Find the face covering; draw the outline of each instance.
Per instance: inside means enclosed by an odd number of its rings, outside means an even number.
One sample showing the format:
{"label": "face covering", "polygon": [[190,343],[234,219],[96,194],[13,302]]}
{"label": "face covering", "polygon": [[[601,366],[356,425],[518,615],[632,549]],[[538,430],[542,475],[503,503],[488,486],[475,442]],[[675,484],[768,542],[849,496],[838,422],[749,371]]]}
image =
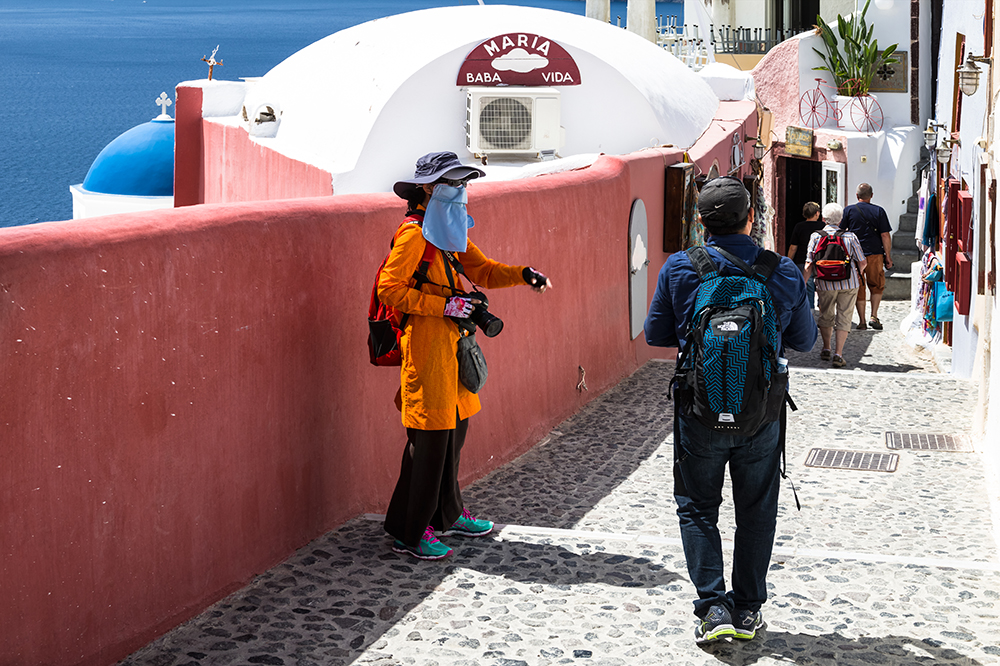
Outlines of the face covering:
{"label": "face covering", "polygon": [[440,182],[435,187],[425,212],[422,228],[423,235],[426,240],[441,250],[457,252],[466,252],[468,229],[474,226],[473,218],[467,214],[467,192],[465,187],[453,187]]}

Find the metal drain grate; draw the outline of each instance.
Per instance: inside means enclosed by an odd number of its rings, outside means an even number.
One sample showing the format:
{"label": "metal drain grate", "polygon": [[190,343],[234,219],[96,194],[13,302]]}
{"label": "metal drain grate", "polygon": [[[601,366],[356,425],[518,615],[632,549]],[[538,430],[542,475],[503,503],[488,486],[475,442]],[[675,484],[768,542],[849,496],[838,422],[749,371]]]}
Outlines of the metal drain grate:
{"label": "metal drain grate", "polygon": [[886,448],[897,450],[901,449],[943,451],[960,451],[969,452],[973,450],[969,437],[962,435],[958,436],[937,434],[886,432]]}
{"label": "metal drain grate", "polygon": [[889,472],[895,472],[898,465],[899,455],[894,453],[882,453],[814,448],[808,454],[805,465],[811,467]]}

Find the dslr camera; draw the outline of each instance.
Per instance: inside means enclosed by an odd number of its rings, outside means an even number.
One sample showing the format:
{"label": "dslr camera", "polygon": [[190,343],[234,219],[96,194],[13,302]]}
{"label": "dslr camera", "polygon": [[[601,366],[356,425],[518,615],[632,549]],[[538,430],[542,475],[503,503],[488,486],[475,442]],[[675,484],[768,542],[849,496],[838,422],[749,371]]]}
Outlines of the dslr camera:
{"label": "dslr camera", "polygon": [[488,337],[494,337],[500,333],[504,325],[502,320],[488,311],[488,297],[480,291],[476,290],[462,296],[482,302],[473,304],[474,308],[467,319],[451,317],[453,321],[461,328],[471,333],[475,332],[476,326]]}

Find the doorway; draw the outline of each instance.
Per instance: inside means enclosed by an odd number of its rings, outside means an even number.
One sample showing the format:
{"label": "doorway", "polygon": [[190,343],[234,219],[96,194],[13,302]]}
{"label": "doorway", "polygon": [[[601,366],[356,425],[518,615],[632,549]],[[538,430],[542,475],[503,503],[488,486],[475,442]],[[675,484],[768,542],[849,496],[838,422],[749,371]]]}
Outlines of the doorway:
{"label": "doorway", "polygon": [[809,200],[823,206],[822,177],[822,162],[790,157],[784,157],[785,164],[786,184],[784,195],[785,200],[784,215],[784,244],[780,249],[782,254],[786,254],[788,243],[795,225],[803,220],[802,213],[803,207]]}

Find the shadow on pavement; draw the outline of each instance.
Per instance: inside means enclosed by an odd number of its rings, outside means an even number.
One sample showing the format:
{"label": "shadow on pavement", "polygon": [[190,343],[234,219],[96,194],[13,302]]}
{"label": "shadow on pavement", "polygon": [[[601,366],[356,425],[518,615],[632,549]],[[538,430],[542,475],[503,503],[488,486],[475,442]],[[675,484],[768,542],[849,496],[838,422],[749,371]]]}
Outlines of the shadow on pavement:
{"label": "shadow on pavement", "polygon": [[[383,646],[378,643],[386,632],[407,632],[406,640],[422,640],[420,623],[398,623],[434,592],[452,598],[455,604],[478,610],[466,614],[469,622],[485,622],[508,609],[495,607],[496,595],[509,595],[511,605],[560,603],[511,586],[512,582],[546,585],[548,589],[592,584],[676,592],[683,578],[667,566],[645,558],[600,551],[578,553],[559,546],[501,540],[490,537],[474,540],[448,538],[456,554],[441,562],[421,562],[390,552],[377,522],[358,519],[308,545],[288,561],[257,578],[252,584],[212,607],[208,611],[130,656],[120,664],[169,666],[240,663],[308,666],[352,663],[364,654],[369,661]],[[479,639],[462,637],[457,630],[435,639],[457,649],[480,650]],[[489,606],[479,601],[489,596],[494,600]]]}
{"label": "shadow on pavement", "polygon": [[818,636],[769,630],[764,628],[753,641],[722,641],[704,646],[703,651],[723,663],[738,666],[756,664],[760,660],[816,665],[854,665],[913,666],[917,664],[931,663],[936,665],[979,666],[982,662],[971,658],[930,638],[918,639],[908,636],[870,636],[853,639],[835,633]]}
{"label": "shadow on pavement", "polygon": [[667,397],[669,383],[674,371],[674,362],[654,362],[648,363],[558,427],[546,441],[528,451],[515,462],[493,472],[463,491],[464,504],[474,513],[501,523],[563,529],[571,529],[604,498],[608,496],[657,450],[673,430],[673,404]]}

